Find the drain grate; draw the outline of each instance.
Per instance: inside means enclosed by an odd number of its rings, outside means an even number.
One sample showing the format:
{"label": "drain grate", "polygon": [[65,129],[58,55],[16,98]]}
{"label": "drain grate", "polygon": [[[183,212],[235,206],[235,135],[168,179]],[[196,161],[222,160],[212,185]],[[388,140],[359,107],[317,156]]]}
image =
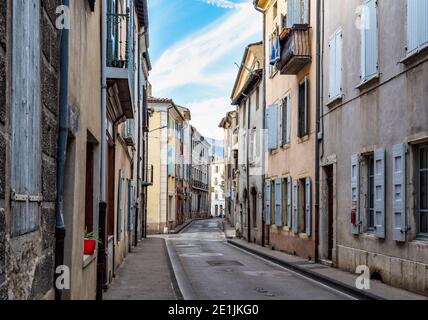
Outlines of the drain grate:
{"label": "drain grate", "polygon": [[215,267],[218,266],[244,266],[243,264],[237,261],[229,260],[213,260],[211,261],[207,261],[208,264]]}

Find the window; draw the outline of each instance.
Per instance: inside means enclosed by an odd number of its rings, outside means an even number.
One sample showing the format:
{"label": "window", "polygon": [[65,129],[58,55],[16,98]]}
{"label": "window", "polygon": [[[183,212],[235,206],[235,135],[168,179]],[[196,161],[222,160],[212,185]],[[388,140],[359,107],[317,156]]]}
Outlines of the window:
{"label": "window", "polygon": [[281,130],[280,134],[281,138],[281,145],[283,146],[289,144],[291,141],[291,98],[290,93],[286,98],[282,99],[281,104],[281,108],[280,112],[281,112],[280,118],[281,124],[280,126]]}
{"label": "window", "polygon": [[258,86],[256,89],[256,110],[259,110],[260,104],[260,89]]}
{"label": "window", "polygon": [[245,129],[246,127],[246,118],[247,120],[246,111],[247,111],[246,108],[246,102],[245,102],[242,107],[242,128]]}
{"label": "window", "polygon": [[378,69],[378,49],[377,38],[378,34],[377,17],[377,0],[364,0],[364,6],[361,13],[362,24],[361,35],[361,76],[363,83],[377,75]]}
{"label": "window", "polygon": [[418,51],[424,47],[428,45],[428,4],[426,0],[407,0],[407,46],[406,50],[408,56]]}
{"label": "window", "polygon": [[418,189],[417,193],[418,197],[418,234],[425,237],[428,237],[428,145],[423,145],[418,148]]}
{"label": "window", "polygon": [[367,229],[370,231],[374,231],[375,223],[374,221],[375,217],[375,185],[374,160],[374,156],[372,155],[367,157],[367,178],[368,176],[367,183],[367,194],[368,198],[367,203]]}
{"label": "window", "polygon": [[329,43],[329,97],[330,101],[336,100],[341,97],[342,91],[342,47],[343,41],[342,36],[342,32],[339,28],[330,38]]}
{"label": "window", "polygon": [[308,178],[304,179],[295,180],[293,184],[293,231],[296,233],[306,233],[309,237],[311,234],[311,205],[312,201],[311,196],[311,180],[308,176]]}
{"label": "window", "polygon": [[287,0],[287,27],[290,28],[294,26],[296,24],[309,24],[309,6],[310,1],[308,0]]}
{"label": "window", "polygon": [[94,144],[90,143],[87,143],[86,166],[86,176],[85,199],[85,230],[89,233],[93,232],[94,218],[94,173],[95,175],[94,166]]}
{"label": "window", "polygon": [[298,114],[298,137],[301,138],[309,134],[309,82],[306,77],[303,83],[299,84],[299,91]]}
{"label": "window", "polygon": [[269,58],[270,56],[269,63],[269,74],[271,78],[277,70],[276,65],[276,64],[280,59],[280,42],[277,27],[274,32],[271,35],[269,39],[269,51],[270,53]]}
{"label": "window", "polygon": [[269,152],[278,148],[278,107],[277,105],[273,105],[267,109],[266,120],[266,128],[268,131],[268,146]]}

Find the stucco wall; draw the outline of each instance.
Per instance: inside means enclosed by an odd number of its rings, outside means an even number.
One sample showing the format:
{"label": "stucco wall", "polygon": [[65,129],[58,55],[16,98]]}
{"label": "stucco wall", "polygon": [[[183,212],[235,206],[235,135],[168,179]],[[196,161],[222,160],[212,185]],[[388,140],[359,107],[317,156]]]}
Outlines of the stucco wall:
{"label": "stucco wall", "polygon": [[[343,100],[336,105],[328,106],[324,103],[324,162],[328,157],[335,158],[336,173],[334,178],[338,195],[335,201],[337,220],[335,224],[336,252],[336,262],[339,267],[353,272],[358,265],[363,264],[368,265],[372,272],[379,272],[385,282],[411,289],[428,292],[427,276],[428,264],[428,241],[416,241],[415,204],[414,148],[410,144],[407,159],[407,223],[410,228],[405,243],[394,242],[392,238],[393,215],[392,202],[393,193],[392,178],[392,147],[396,144],[412,142],[418,138],[428,140],[428,104],[425,96],[428,91],[428,68],[427,55],[423,53],[406,63],[399,63],[405,57],[406,31],[406,1],[397,1],[392,5],[388,2],[378,2],[379,8],[378,17],[379,79],[361,89],[356,88],[360,83],[360,32],[355,26],[355,9],[361,1],[351,0],[340,14],[336,14],[339,1],[326,1],[325,39],[341,26],[343,33],[343,57],[347,58],[342,70],[343,84]],[[351,155],[374,151],[378,148],[384,148],[386,152],[386,239],[379,239],[367,231],[366,210],[363,203],[359,210],[363,221],[363,233],[354,237],[351,233],[350,211],[351,207]],[[324,60],[324,82],[328,84],[328,43],[324,42],[325,55]],[[366,195],[366,185],[362,182],[360,186],[360,196],[363,202]],[[362,176],[367,169],[363,163],[360,170]],[[328,95],[328,85],[324,86],[324,98]],[[327,210],[322,207],[321,214]]]}

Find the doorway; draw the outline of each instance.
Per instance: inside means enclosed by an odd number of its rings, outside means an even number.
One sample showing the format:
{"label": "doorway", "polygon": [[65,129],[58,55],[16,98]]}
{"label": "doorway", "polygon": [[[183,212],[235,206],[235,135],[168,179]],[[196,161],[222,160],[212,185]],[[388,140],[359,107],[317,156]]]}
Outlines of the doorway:
{"label": "doorway", "polygon": [[326,178],[327,190],[327,212],[328,210],[327,219],[327,239],[328,243],[327,254],[327,259],[331,261],[333,256],[333,248],[334,240],[333,229],[334,217],[333,213],[334,209],[334,174],[333,165],[325,167]]}

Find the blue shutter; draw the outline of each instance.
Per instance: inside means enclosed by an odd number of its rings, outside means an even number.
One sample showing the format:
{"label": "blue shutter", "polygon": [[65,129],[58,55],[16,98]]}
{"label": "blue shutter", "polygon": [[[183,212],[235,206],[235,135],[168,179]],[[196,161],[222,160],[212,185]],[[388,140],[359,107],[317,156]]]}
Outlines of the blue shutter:
{"label": "blue shutter", "polygon": [[283,226],[282,215],[282,181],[281,179],[277,179],[276,181],[275,179],[275,224],[278,228]]}
{"label": "blue shutter", "polygon": [[268,225],[268,227],[271,223],[271,183],[268,179],[266,182],[266,225]]}
{"label": "blue shutter", "polygon": [[305,215],[306,221],[306,233],[309,238],[311,235],[311,205],[312,201],[311,196],[311,181],[310,177],[307,177],[306,180],[306,198],[305,210],[306,209]]}
{"label": "blue shutter", "polygon": [[303,0],[303,10],[304,10],[303,15],[303,19],[302,23],[305,24],[309,24],[310,22],[310,1],[308,0]]}
{"label": "blue shutter", "polygon": [[273,37],[271,36],[269,40],[270,54],[270,65],[273,66],[275,64],[276,60],[276,56],[275,45]]}
{"label": "blue shutter", "polygon": [[360,233],[360,187],[359,180],[360,170],[359,155],[353,155],[351,161],[351,217],[351,221],[354,220],[352,224],[352,234],[356,235]]}
{"label": "blue shutter", "polygon": [[174,176],[174,174],[175,168],[173,159],[174,157],[174,153],[173,146],[170,144],[168,144],[168,160],[167,164],[168,168],[167,167],[168,175],[169,176]]}
{"label": "blue shutter", "polygon": [[425,0],[407,0],[407,54],[409,55],[415,52],[428,43],[428,2]]}
{"label": "blue shutter", "polygon": [[275,42],[276,42],[275,47],[275,63],[279,62],[281,54],[280,39],[279,35],[279,31],[277,31],[276,39]]}
{"label": "blue shutter", "polygon": [[293,202],[293,231],[296,233],[300,232],[299,231],[299,223],[298,219],[299,207],[299,181],[297,180],[295,180],[293,184],[294,201]]}
{"label": "blue shutter", "polygon": [[375,235],[379,238],[385,238],[385,149],[377,149],[374,154],[374,170],[375,175],[374,179],[375,189]]}
{"label": "blue shutter", "polygon": [[123,197],[122,199],[123,189],[123,175],[122,170],[119,170],[118,185],[118,197],[117,216],[117,235],[116,242],[120,241],[122,232],[122,205]]}
{"label": "blue shutter", "polygon": [[402,242],[406,242],[406,228],[407,230],[406,221],[406,153],[407,149],[405,144],[400,144],[393,147],[393,216],[393,240]]}
{"label": "blue shutter", "polygon": [[291,228],[292,218],[292,178],[290,177],[288,177],[286,181],[287,187],[287,209],[286,207],[287,213],[287,226]]}
{"label": "blue shutter", "polygon": [[292,0],[288,0],[287,3],[287,28],[292,28],[294,24],[294,19],[293,15],[294,11],[294,1]]}

